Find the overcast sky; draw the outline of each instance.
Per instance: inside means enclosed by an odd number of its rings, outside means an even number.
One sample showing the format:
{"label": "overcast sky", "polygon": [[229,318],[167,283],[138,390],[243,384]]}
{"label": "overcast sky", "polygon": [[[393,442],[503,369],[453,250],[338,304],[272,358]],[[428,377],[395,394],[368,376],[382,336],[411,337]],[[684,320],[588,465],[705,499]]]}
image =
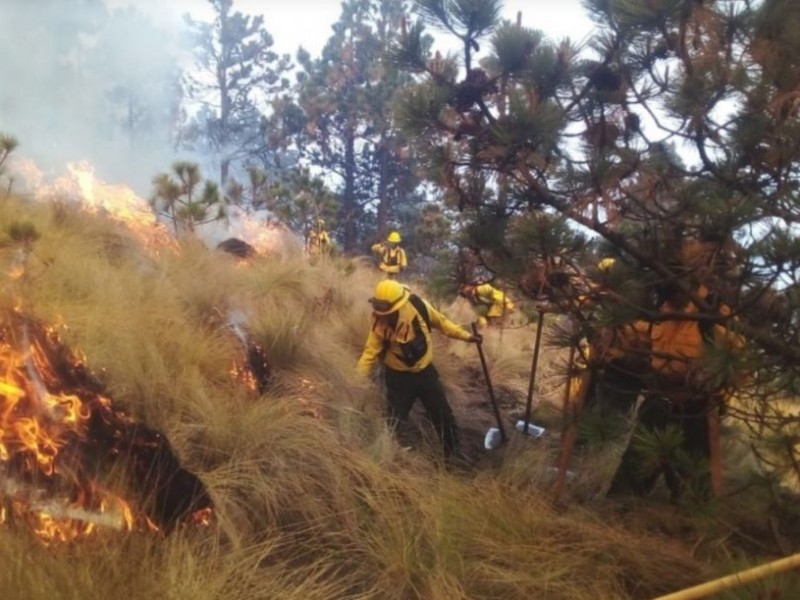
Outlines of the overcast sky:
{"label": "overcast sky", "polygon": [[[338,20],[341,10],[341,0],[234,0],[234,8],[247,14],[264,14],[266,28],[274,38],[276,51],[293,55],[300,44],[313,55],[318,55],[331,33],[330,26]],[[531,28],[540,29],[552,37],[560,38],[568,36],[577,41],[589,32],[591,24],[579,0],[505,0],[502,16],[514,21],[518,11],[522,11],[524,25]],[[106,0],[111,5],[132,4],[165,23],[176,22],[187,12],[198,18],[207,18],[211,13],[208,0]]]}

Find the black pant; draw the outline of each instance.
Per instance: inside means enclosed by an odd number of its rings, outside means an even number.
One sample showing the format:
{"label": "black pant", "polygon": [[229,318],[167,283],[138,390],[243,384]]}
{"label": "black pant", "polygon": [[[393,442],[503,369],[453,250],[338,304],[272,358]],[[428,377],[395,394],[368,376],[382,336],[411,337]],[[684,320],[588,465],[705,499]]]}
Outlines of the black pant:
{"label": "black pant", "polygon": [[[710,453],[707,409],[711,398],[700,398],[676,402],[671,402],[659,395],[648,395],[641,405],[638,416],[638,424],[628,447],[624,453],[619,467],[612,480],[609,495],[632,493],[638,495],[646,495],[652,490],[662,473],[673,501],[681,500],[686,492],[690,492],[697,498],[708,498],[711,490],[710,473],[708,466]],[[643,448],[641,434],[663,433],[669,426],[678,427],[681,437],[678,452],[668,456],[658,456],[654,450]]]}
{"label": "black pant", "polygon": [[457,427],[453,413],[435,367],[432,364],[417,373],[385,369],[385,381],[387,389],[388,411],[388,419],[391,426],[395,429],[401,421],[406,421],[416,399],[421,401],[431,422],[440,438],[445,455],[448,456],[457,450],[459,445]]}

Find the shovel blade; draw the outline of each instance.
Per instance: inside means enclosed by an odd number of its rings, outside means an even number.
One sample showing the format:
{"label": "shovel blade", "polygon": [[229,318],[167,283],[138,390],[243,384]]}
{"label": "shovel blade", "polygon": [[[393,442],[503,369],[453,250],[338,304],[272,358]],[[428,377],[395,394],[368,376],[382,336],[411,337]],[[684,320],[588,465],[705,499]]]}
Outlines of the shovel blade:
{"label": "shovel blade", "polygon": [[525,424],[524,420],[519,420],[516,424],[516,429],[521,432],[526,433],[530,436],[536,438],[540,437],[545,433],[546,429],[529,422],[527,425],[527,430],[526,432]]}
{"label": "shovel blade", "polygon": [[487,432],[485,436],[484,443],[484,447],[488,450],[492,450],[498,448],[502,443],[502,434],[498,428],[492,427]]}

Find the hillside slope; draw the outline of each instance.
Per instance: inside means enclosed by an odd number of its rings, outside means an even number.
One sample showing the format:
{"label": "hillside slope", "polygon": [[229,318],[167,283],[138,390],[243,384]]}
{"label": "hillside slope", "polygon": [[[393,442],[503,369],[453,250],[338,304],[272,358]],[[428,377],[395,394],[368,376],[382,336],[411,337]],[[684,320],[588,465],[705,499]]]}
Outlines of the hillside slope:
{"label": "hillside slope", "polygon": [[[117,408],[165,435],[183,465],[205,483],[215,504],[210,526],[185,525],[170,533],[136,530],[126,533],[102,527],[83,540],[45,546],[25,523],[8,519],[0,529],[0,588],[8,599],[129,597],[137,598],[426,599],[462,598],[547,599],[647,598],[698,582],[731,565],[716,567],[697,558],[697,545],[723,535],[710,527],[704,530],[667,508],[630,518],[630,511],[601,503],[554,506],[544,491],[552,458],[548,445],[517,438],[494,454],[480,451],[480,439],[492,421],[474,347],[438,339],[437,359],[476,467],[460,473],[444,470],[425,443],[411,451],[402,450],[382,424],[380,389],[355,375],[354,366],[369,326],[368,298],[377,277],[370,267],[352,259],[312,265],[303,257],[262,256],[245,263],[190,239],[149,245],[110,218],[90,215],[73,206],[9,197],[0,208],[0,264],[8,276],[0,291],[0,310],[20,311],[57,328],[63,341],[82,356]],[[522,327],[485,342],[506,411],[518,411],[527,385],[531,331]],[[241,334],[264,351],[271,374],[262,394],[241,374],[246,357]],[[558,355],[545,361],[540,388],[553,399],[558,398]],[[2,491],[3,516],[19,500]],[[461,321],[470,317],[461,306],[447,310]]]}

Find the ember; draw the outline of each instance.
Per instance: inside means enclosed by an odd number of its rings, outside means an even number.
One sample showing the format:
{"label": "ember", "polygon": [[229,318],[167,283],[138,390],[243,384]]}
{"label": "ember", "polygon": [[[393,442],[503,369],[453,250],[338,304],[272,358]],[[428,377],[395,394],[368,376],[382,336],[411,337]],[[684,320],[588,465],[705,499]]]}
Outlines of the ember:
{"label": "ember", "polygon": [[[182,468],[164,436],[114,408],[101,383],[94,378],[82,362],[62,344],[54,331],[18,312],[9,311],[0,320],[0,466],[0,522],[26,523],[46,542],[73,540],[90,534],[99,526],[120,529],[148,529],[169,530],[181,523],[207,524],[214,506],[205,487],[196,476]],[[97,474],[124,472],[127,479],[125,487],[133,490],[139,509],[135,510],[130,503],[97,482]]]}

